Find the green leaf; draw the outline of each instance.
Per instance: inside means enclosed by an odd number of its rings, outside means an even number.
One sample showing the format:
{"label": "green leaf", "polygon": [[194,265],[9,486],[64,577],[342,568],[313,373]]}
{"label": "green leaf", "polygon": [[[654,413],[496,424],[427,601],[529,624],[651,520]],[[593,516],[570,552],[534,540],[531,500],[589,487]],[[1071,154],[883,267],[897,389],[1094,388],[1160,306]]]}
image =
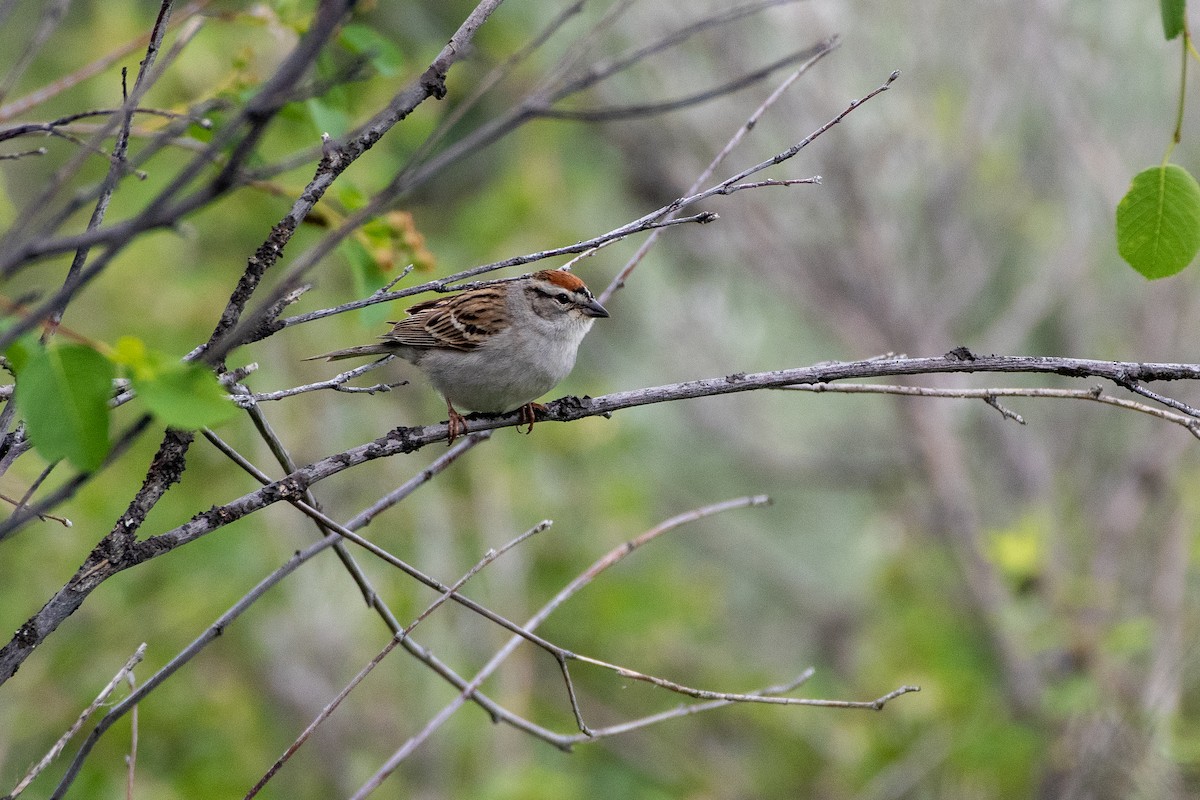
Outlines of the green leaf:
{"label": "green leaf", "polygon": [[202,365],[183,362],[164,353],[149,349],[143,341],[134,337],[126,336],[119,339],[114,349],[114,358],[127,368],[133,388],[157,420],[173,428],[192,429],[214,426],[232,418],[239,410],[211,371]]}
{"label": "green leaf", "polygon": [[1184,27],[1186,0],[1160,0],[1160,5],[1164,35],[1168,41],[1174,39],[1183,32]]}
{"label": "green leaf", "polygon": [[11,343],[5,352],[5,356],[14,374],[22,370],[40,347],[36,336],[32,334],[26,334]]}
{"label": "green leaf", "polygon": [[1129,190],[1118,205],[1116,213],[1117,244],[1120,255],[1136,270],[1148,279],[1157,279],[1178,273],[1192,261],[1200,248],[1200,186],[1186,170],[1176,165],[1172,164],[1145,170],[1134,177]]}
{"label": "green leaf", "polygon": [[131,370],[147,370],[152,368],[148,349],[144,341],[136,337],[130,336],[122,336],[111,351],[113,360]]}
{"label": "green leaf", "polygon": [[52,345],[30,355],[18,374],[15,393],[16,407],[25,420],[30,440],[37,451],[48,461],[67,460],[80,470],[91,471],[100,466],[108,452],[109,400],[112,393],[113,365],[94,349],[79,344]]}
{"label": "green leaf", "polygon": [[134,388],[156,418],[171,428],[193,429],[214,426],[233,418],[240,409],[230,398],[211,371],[201,365],[177,363],[152,375],[132,378]]}
{"label": "green leaf", "polygon": [[344,27],[339,37],[341,44],[351,52],[366,56],[373,67],[381,76],[392,77],[399,73],[403,65],[402,53],[391,41],[372,28],[362,24],[351,24]]}
{"label": "green leaf", "polygon": [[336,137],[345,133],[349,129],[350,120],[345,108],[336,104],[328,97],[309,99],[305,104],[314,127],[318,133]]}

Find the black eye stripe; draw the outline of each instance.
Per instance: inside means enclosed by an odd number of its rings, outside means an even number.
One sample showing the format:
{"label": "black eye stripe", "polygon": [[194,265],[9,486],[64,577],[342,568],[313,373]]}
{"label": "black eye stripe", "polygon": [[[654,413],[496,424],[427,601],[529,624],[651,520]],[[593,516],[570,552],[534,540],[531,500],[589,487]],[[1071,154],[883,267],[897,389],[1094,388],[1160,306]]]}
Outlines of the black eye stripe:
{"label": "black eye stripe", "polygon": [[571,294],[538,287],[532,289],[539,294],[548,298],[551,298],[561,303],[565,303],[576,302]]}

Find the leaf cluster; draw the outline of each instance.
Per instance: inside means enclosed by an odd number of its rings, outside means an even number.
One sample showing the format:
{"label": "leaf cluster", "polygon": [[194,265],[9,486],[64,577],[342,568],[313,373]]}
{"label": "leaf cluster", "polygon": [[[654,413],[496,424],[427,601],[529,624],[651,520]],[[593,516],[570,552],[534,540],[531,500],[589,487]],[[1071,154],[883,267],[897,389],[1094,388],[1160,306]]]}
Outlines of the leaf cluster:
{"label": "leaf cluster", "polygon": [[14,401],[27,425],[29,438],[37,452],[50,463],[64,459],[81,471],[93,471],[102,464],[110,449],[109,435],[111,410],[127,397],[113,381],[119,377],[135,392],[146,412],[165,427],[191,430],[217,425],[233,418],[239,410],[211,371],[201,364],[184,362],[147,346],[142,340],[128,335],[119,339],[115,347],[95,347],[84,344],[53,341],[44,345],[27,336],[17,341],[6,350],[7,362],[16,379]]}

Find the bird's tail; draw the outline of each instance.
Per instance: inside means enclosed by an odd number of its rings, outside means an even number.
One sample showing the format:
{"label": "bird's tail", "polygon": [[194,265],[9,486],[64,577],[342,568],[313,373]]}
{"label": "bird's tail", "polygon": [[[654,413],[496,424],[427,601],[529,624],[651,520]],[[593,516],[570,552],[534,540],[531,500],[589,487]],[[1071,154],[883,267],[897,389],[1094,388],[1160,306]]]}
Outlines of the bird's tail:
{"label": "bird's tail", "polygon": [[395,352],[395,349],[384,344],[368,344],[335,351],[302,359],[307,361],[312,360],[322,360],[331,361],[349,358],[378,355],[387,355]]}

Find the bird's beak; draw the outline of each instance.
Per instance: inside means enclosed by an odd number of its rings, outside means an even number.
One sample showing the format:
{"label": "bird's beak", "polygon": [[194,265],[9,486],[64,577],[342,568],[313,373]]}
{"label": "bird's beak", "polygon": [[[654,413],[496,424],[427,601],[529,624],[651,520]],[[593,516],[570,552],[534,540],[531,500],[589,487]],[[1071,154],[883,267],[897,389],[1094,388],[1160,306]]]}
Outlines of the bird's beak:
{"label": "bird's beak", "polygon": [[585,315],[598,318],[608,318],[611,314],[600,304],[595,300],[590,298],[579,306]]}

